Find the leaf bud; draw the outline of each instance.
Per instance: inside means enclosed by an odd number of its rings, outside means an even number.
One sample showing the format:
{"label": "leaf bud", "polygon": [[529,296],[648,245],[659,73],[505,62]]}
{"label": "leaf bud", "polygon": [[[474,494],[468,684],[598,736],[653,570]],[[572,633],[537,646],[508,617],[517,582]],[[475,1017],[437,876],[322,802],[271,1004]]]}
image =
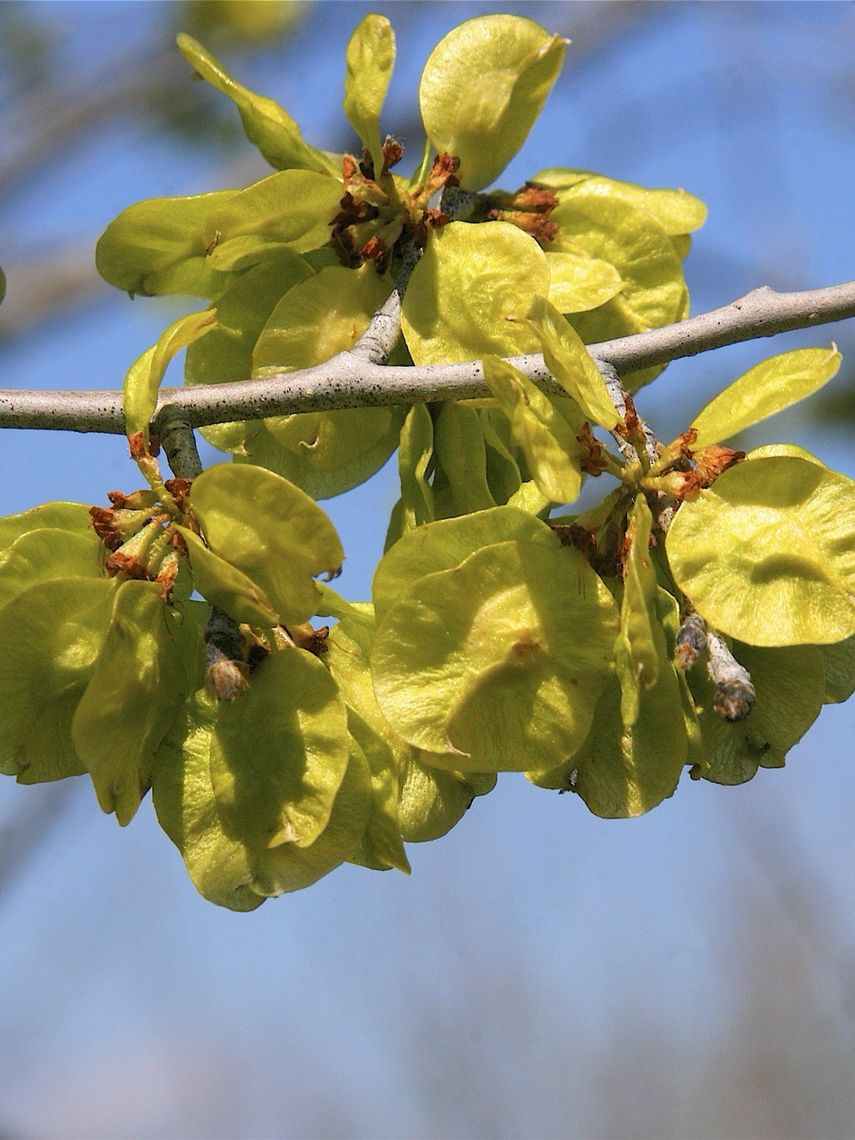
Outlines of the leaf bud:
{"label": "leaf bud", "polygon": [[404,152],[404,147],[402,143],[391,136],[387,135],[383,144],[382,149],[384,161],[383,169],[381,175],[387,172],[398,163],[402,159]]}
{"label": "leaf bud", "polygon": [[685,670],[691,667],[705,651],[707,642],[706,626],[703,618],[695,612],[690,612],[684,616],[676,635],[674,656],[675,664],[680,668]]}
{"label": "leaf bud", "polygon": [[315,629],[309,622],[296,625],[288,626],[288,632],[297,647],[312,653],[316,656],[320,656],[328,651],[327,641],[329,637],[330,630],[327,625]]}
{"label": "leaf bud", "polygon": [[128,494],[118,491],[107,491],[107,496],[113,507],[131,510],[146,510],[156,505],[158,501],[156,493],[149,489],[142,489]]}
{"label": "leaf bud", "polygon": [[115,551],[134,535],[138,533],[152,518],[152,510],[136,510],[121,508],[106,508],[93,506],[89,512],[95,532],[109,549]]}
{"label": "leaf bud", "polygon": [[153,546],[162,546],[163,538],[162,517],[158,517],[148,522],[145,526],[120,546],[106,561],[106,568],[109,575],[114,576],[119,573],[125,573],[129,578],[146,580],[150,578],[149,562]]}
{"label": "leaf bud", "polygon": [[720,444],[713,444],[693,454],[696,468],[702,487],[709,487],[721,473],[745,457],[745,452],[728,448]]}
{"label": "leaf bud", "polygon": [[550,218],[552,211],[558,203],[558,195],[553,189],[527,181],[524,187],[512,193],[498,191],[488,196],[486,215],[490,220],[502,220],[515,225],[531,236],[543,246],[553,242],[559,231],[559,225]]}
{"label": "leaf bud", "polygon": [[714,711],[723,719],[729,722],[737,722],[746,719],[752,710],[755,700],[755,690],[751,684],[736,680],[717,686],[714,701]]}
{"label": "leaf bud", "polygon": [[189,509],[189,492],[193,481],[182,478],[173,478],[165,481],[164,485],[166,489],[172,497],[178,510],[183,514],[187,513]]}
{"label": "leaf bud", "polygon": [[659,461],[651,467],[651,475],[662,475],[675,468],[688,469],[692,455],[691,446],[697,436],[697,431],[691,427],[687,432],[683,433],[667,445],[659,447]]}
{"label": "leaf bud", "polygon": [[664,475],[650,476],[641,479],[641,485],[647,490],[663,493],[680,502],[692,498],[698,494],[703,485],[697,471],[671,471]]}
{"label": "leaf bud", "polygon": [[729,722],[736,722],[746,719],[752,710],[755,702],[755,690],[748,670],[735,659],[729,647],[720,635],[708,629],[707,638],[708,661],[707,668],[710,677],[715,684],[714,711],[723,719]]}
{"label": "leaf bud", "polygon": [[582,470],[592,476],[598,476],[611,467],[610,458],[604,445],[593,435],[590,425],[586,422],[582,426],[576,437],[576,439],[585,450],[581,463]]}
{"label": "leaf bud", "polygon": [[171,549],[164,555],[156,575],[155,580],[160,587],[164,602],[168,602],[171,596],[174,585],[180,569],[180,562],[176,549]]}
{"label": "leaf bud", "polygon": [[215,697],[219,701],[233,701],[249,688],[249,681],[246,675],[247,666],[242,662],[235,661],[226,656],[216,645],[209,641],[206,647],[207,678]]}
{"label": "leaf bud", "polygon": [[410,194],[414,206],[425,207],[433,196],[446,187],[459,187],[459,181],[457,173],[460,163],[460,159],[447,153],[442,153],[437,155],[425,181]]}

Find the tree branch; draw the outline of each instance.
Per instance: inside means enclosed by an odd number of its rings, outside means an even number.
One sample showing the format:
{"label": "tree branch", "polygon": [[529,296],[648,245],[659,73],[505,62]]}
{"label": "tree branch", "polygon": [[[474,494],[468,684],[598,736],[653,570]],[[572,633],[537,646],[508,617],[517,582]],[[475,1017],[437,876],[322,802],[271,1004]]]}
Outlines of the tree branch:
{"label": "tree branch", "polygon": [[173,403],[164,405],[159,412],[154,422],[154,427],[173,473],[178,478],[192,480],[202,473],[202,465],[197,447],[192,425],[185,409]]}
{"label": "tree branch", "polygon": [[[479,361],[420,367],[389,367],[360,358],[358,353],[344,352],[317,366],[256,380],[247,380],[190,388],[161,390],[158,410],[170,403],[182,407],[192,427],[308,411],[336,410],[488,396]],[[762,286],[729,305],[669,326],[589,346],[592,356],[623,374],[740,342],[855,317],[855,281],[810,291],[783,293]],[[40,391],[0,390],[0,427],[31,428],[124,434],[121,391]],[[530,354],[509,360],[542,388],[557,394],[563,393],[544,366],[542,354]]]}

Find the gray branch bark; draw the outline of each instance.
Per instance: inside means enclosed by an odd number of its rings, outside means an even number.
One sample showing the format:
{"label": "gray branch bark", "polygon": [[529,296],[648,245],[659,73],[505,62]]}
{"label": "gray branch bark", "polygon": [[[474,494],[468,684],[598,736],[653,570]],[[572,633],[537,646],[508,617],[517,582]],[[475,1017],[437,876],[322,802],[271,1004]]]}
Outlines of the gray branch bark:
{"label": "gray branch bark", "polygon": [[[178,405],[192,427],[303,412],[346,409],[488,396],[479,361],[420,367],[390,367],[365,359],[364,349],[356,346],[356,351],[345,352],[311,368],[255,380],[243,380],[201,387],[161,390],[156,416],[167,405]],[[739,342],[855,317],[855,281],[810,291],[781,293],[764,286],[725,306],[678,323],[619,339],[588,346],[595,361],[612,366],[620,375]],[[28,391],[0,389],[0,427],[123,434],[125,430],[121,391]],[[562,394],[539,353],[508,359],[544,390]],[[388,328],[376,338],[385,347],[388,343]],[[377,318],[387,323],[391,313],[383,309]]]}

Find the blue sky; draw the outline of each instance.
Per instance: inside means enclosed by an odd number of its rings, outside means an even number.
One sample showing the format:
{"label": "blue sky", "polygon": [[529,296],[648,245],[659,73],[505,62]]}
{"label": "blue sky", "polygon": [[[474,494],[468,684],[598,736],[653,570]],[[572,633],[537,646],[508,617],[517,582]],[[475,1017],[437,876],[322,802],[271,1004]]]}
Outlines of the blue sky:
{"label": "blue sky", "polygon": [[[711,1101],[703,1076],[727,1054],[764,960],[777,998],[742,1029],[759,1042],[792,1039],[791,1094],[810,1107],[804,1130],[827,1136],[855,1110],[847,1083],[831,1079],[852,1054],[855,1010],[840,997],[851,991],[854,931],[851,746],[855,709],[829,707],[781,771],[766,771],[741,789],[683,781],[674,798],[639,821],[604,822],[587,815],[582,804],[505,776],[445,840],[410,848],[413,876],[342,868],[312,888],[239,916],[199,899],[147,803],[125,831],[99,812],[90,787],[78,780],[56,821],[0,902],[6,962],[0,985],[0,1127],[12,1136],[151,1137],[503,1137],[640,1136],[786,1135],[769,1115],[728,1117],[727,1095]],[[433,43],[462,18],[485,11],[519,11],[575,40],[547,110],[501,182],[511,187],[547,164],[587,168],[650,185],[682,185],[705,200],[711,212],[686,266],[695,312],[724,303],[763,283],[786,289],[819,287],[852,278],[853,7],[827,3],[596,5],[562,3],[371,5],[353,2],[310,5],[294,40],[239,63],[246,84],[280,99],[315,143],[339,145],[344,44],[364,11],[384,11],[399,30],[399,62],[384,127],[411,116],[418,73]],[[116,212],[137,198],[215,189],[235,155],[194,147],[123,115],[68,149],[0,207],[0,263],[94,239]],[[116,292],[0,344],[0,385],[30,387],[111,387],[175,314],[194,303],[130,300]],[[4,431],[0,444],[0,511],[8,514],[56,497],[102,503],[106,489],[138,485],[121,439]],[[28,5],[60,35],[67,83],[91,83],[173,12],[164,4],[76,3]],[[718,387],[767,355],[802,344],[855,344],[847,325],[837,325],[675,363],[644,396],[642,409],[668,439]],[[355,492],[326,504],[349,554],[341,592],[365,598],[395,492],[394,466]],[[762,426],[751,441],[798,440],[855,478],[851,433],[816,424],[797,408]],[[0,830],[49,789],[22,788],[0,783]],[[774,1100],[760,1073],[742,1091],[747,1113]],[[808,1066],[803,1042],[817,1039],[826,1051]]]}

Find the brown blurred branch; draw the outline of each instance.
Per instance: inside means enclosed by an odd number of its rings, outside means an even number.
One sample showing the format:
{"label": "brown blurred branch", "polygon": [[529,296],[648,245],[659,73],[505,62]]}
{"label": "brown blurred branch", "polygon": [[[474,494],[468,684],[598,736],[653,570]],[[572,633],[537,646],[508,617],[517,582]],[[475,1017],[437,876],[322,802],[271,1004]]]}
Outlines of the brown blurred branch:
{"label": "brown blurred branch", "polygon": [[[7,115],[0,123],[0,132],[8,139],[22,138],[26,141],[0,163],[0,193],[6,194],[72,145],[82,135],[118,115],[150,109],[150,96],[156,91],[160,104],[188,112],[205,86],[189,83],[190,68],[172,45],[158,45],[124,58],[87,91],[48,89],[29,98],[25,107],[13,118]],[[68,307],[84,303],[105,293],[104,285],[94,268],[94,239],[4,264],[11,289],[0,311],[0,341],[21,335]],[[616,0],[606,5],[597,2],[574,4],[570,13],[556,11],[555,31],[573,40],[572,63],[575,70],[597,61],[610,46],[640,24],[658,15],[659,5],[642,0]],[[218,186],[242,186],[270,172],[256,154],[228,165],[211,179]],[[407,141],[407,151],[417,155],[423,135],[422,122],[415,107],[395,127],[397,135]],[[352,149],[355,140],[349,131],[332,149]]]}
{"label": "brown blurred branch", "polygon": [[188,67],[176,51],[164,52],[152,45],[148,50],[117,62],[90,90],[79,95],[72,91],[52,87],[31,97],[3,127],[8,138],[24,140],[0,166],[0,193],[7,195],[11,188],[28,177],[45,162],[66,150],[79,136],[108,119],[127,112],[134,112],[146,104],[152,93],[166,90],[175,93],[187,86]]}

